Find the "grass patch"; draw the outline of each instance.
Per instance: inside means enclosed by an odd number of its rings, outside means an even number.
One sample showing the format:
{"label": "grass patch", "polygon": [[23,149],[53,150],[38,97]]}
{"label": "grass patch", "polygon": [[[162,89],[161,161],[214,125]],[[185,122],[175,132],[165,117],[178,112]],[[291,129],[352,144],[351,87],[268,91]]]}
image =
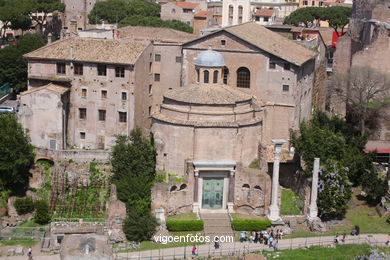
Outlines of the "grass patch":
{"label": "grass patch", "polygon": [[337,245],[336,248],[330,248],[315,246],[305,249],[284,250],[273,252],[264,252],[263,254],[269,259],[277,258],[282,260],[289,259],[305,259],[328,260],[335,260],[333,259],[341,260],[354,259],[358,256],[370,255],[370,249],[375,249],[367,245]]}
{"label": "grass patch", "polygon": [[34,220],[28,220],[30,221],[26,221],[20,224],[18,227],[40,227],[45,225],[42,225],[37,223],[36,224]]}
{"label": "grass patch", "polygon": [[169,216],[168,215],[167,220],[197,220],[197,217],[195,213],[183,213],[185,214],[180,214]]}
{"label": "grass patch", "polygon": [[[128,250],[129,252],[151,250],[167,248],[180,247],[189,246],[206,244],[204,243],[186,243],[182,242],[174,243],[169,243],[165,244],[155,243],[151,241],[144,241],[140,243],[140,248],[135,250]],[[204,234],[201,232],[170,232],[171,237],[172,236],[185,236],[188,234],[194,235],[198,234],[198,236]],[[119,252],[126,252],[126,250],[123,250]],[[188,253],[191,254],[190,249],[189,249]]]}
{"label": "grass patch", "polygon": [[302,208],[303,202],[299,196],[293,191],[290,189],[282,189],[281,192],[281,215],[297,215],[301,214],[301,210]]}
{"label": "grass patch", "polygon": [[12,238],[14,239],[6,240],[0,240],[0,246],[17,246],[17,245],[25,247],[32,247],[36,245],[39,241],[38,240],[28,239],[20,239]]}

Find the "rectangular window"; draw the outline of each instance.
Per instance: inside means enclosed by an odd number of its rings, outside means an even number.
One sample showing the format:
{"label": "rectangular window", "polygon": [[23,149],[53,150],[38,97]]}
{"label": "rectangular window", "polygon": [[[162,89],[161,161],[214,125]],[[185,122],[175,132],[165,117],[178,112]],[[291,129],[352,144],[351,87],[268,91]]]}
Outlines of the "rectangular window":
{"label": "rectangular window", "polygon": [[107,97],[107,91],[106,90],[102,90],[101,93],[101,97],[102,99],[106,99]]}
{"label": "rectangular window", "polygon": [[155,60],[156,62],[160,62],[161,60],[161,54],[155,54]]}
{"label": "rectangular window", "polygon": [[226,40],[221,40],[221,45],[224,46],[226,45]]}
{"label": "rectangular window", "polygon": [[75,63],[74,66],[74,75],[83,75],[83,64],[77,63]]}
{"label": "rectangular window", "polygon": [[80,139],[85,139],[86,135],[86,133],[84,132],[80,132]]}
{"label": "rectangular window", "polygon": [[160,74],[156,73],[154,75],[154,81],[159,82],[160,80]]}
{"label": "rectangular window", "polygon": [[86,118],[86,108],[79,108],[79,119],[81,119],[85,120]]}
{"label": "rectangular window", "polygon": [[308,1],[306,0],[304,2],[303,0],[303,5],[307,6],[308,5]]}
{"label": "rectangular window", "polygon": [[101,76],[106,76],[107,74],[107,66],[103,64],[98,64],[97,67],[98,75]]}
{"label": "rectangular window", "polygon": [[122,95],[122,100],[127,100],[127,92],[123,92],[121,93]]}
{"label": "rectangular window", "polygon": [[291,68],[291,64],[289,63],[284,63],[284,70],[288,70],[288,72]]}
{"label": "rectangular window", "polygon": [[276,63],[271,61],[269,63],[269,69],[276,69]]}
{"label": "rectangular window", "polygon": [[289,90],[289,85],[283,85],[283,92],[288,92]]}
{"label": "rectangular window", "polygon": [[56,140],[54,139],[50,139],[50,149],[55,150],[56,150]]}
{"label": "rectangular window", "polygon": [[127,122],[127,112],[118,112],[119,116],[119,122]]}
{"label": "rectangular window", "polygon": [[152,85],[149,85],[149,91],[148,92],[150,96],[152,93]]}
{"label": "rectangular window", "polygon": [[315,1],[312,1],[312,6],[315,6]]}
{"label": "rectangular window", "polygon": [[66,64],[64,63],[57,63],[57,74],[66,74]]}
{"label": "rectangular window", "polygon": [[88,97],[87,96],[87,89],[82,89],[81,97],[82,96],[84,98]]}
{"label": "rectangular window", "polygon": [[106,119],[106,110],[98,110],[98,117],[99,121],[105,121]]}
{"label": "rectangular window", "polygon": [[182,63],[182,57],[180,56],[176,56],[176,63]]}
{"label": "rectangular window", "polygon": [[125,76],[125,67],[121,66],[117,66],[116,68],[115,66],[115,77],[122,78],[126,77]]}

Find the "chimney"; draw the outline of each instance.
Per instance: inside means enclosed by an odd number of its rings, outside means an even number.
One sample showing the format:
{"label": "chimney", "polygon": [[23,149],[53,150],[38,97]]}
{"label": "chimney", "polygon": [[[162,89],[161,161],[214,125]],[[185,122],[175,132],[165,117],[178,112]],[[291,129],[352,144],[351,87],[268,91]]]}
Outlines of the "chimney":
{"label": "chimney", "polygon": [[51,44],[52,42],[52,33],[51,35],[50,31],[47,37],[47,44]]}

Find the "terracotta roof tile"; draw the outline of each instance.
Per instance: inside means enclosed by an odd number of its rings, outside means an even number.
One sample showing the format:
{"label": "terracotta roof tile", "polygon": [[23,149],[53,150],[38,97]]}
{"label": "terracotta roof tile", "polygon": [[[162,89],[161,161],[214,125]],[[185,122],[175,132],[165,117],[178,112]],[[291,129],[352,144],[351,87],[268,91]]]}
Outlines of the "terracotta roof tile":
{"label": "terracotta roof tile", "polygon": [[265,51],[273,55],[283,59],[294,64],[298,66],[302,65],[309,60],[315,57],[316,53],[284,37],[277,33],[265,28],[261,25],[254,22],[249,22],[240,25],[228,27],[222,29]]}
{"label": "terracotta roof tile", "polygon": [[39,87],[32,88],[26,91],[20,93],[20,95],[24,95],[31,94],[31,93],[45,89],[47,89],[57,93],[62,94],[68,91],[69,91],[69,89],[65,87],[60,86],[52,83],[48,83],[50,84]]}
{"label": "terracotta roof tile", "polygon": [[197,12],[194,16],[197,17],[205,17],[212,14],[212,12],[210,11],[201,11]]}
{"label": "terracotta roof tile", "polygon": [[68,38],[70,39],[60,40],[24,55],[27,59],[30,58],[64,60],[102,63],[121,64],[135,64],[135,63],[139,56],[150,43],[149,41],[112,40],[102,39],[78,38]]}
{"label": "terracotta roof tile", "polygon": [[184,42],[195,39],[197,36],[192,34],[168,28],[148,27],[140,26],[127,26],[119,29],[118,30],[120,38],[135,39],[149,40],[160,41],[170,41],[183,43]]}
{"label": "terracotta roof tile", "polygon": [[254,15],[254,16],[265,17],[270,17],[274,14],[274,10],[272,9],[260,9],[256,11]]}
{"label": "terracotta roof tile", "polygon": [[184,9],[194,9],[200,4],[198,3],[193,3],[181,1],[174,1],[176,2],[171,2],[174,4]]}

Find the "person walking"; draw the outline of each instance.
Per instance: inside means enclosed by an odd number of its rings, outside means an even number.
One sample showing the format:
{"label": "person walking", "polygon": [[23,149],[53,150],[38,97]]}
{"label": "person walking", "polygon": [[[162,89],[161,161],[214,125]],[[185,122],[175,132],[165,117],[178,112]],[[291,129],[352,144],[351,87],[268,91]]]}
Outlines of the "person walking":
{"label": "person walking", "polygon": [[240,234],[240,241],[242,244],[245,239],[245,233],[242,231]]}
{"label": "person walking", "polygon": [[385,244],[388,246],[390,242],[390,232],[387,237],[387,240]]}
{"label": "person walking", "polygon": [[346,232],[344,230],[342,238],[342,242],[345,243],[346,236]]}
{"label": "person walking", "polygon": [[340,243],[339,242],[339,236],[337,233],[334,240],[335,245],[336,244]]}
{"label": "person walking", "polygon": [[220,239],[216,238],[214,244],[215,250],[216,250],[220,248],[219,240]]}
{"label": "person walking", "polygon": [[33,248],[29,247],[27,255],[29,259],[30,260],[34,259],[32,257],[32,249]]}
{"label": "person walking", "polygon": [[194,244],[191,251],[193,256],[196,256],[197,255],[197,251],[196,253],[197,249],[195,245]]}

